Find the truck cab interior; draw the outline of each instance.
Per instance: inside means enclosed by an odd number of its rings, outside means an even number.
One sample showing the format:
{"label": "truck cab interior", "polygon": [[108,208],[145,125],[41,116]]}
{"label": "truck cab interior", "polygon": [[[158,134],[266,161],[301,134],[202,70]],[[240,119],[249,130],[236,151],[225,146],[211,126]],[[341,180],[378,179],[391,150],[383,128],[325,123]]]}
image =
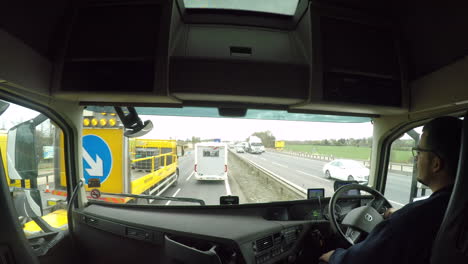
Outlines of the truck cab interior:
{"label": "truck cab interior", "polygon": [[[38,217],[31,217],[44,232],[27,236],[12,194],[13,178],[10,160],[0,163],[0,263],[133,263],[140,262],[165,263],[319,263],[320,255],[337,247],[346,248],[364,238],[375,225],[359,224],[357,220],[345,222],[336,210],[372,207],[371,215],[380,221],[382,210],[394,206],[387,192],[392,143],[404,134],[438,116],[450,115],[465,119],[457,178],[446,214],[431,251],[431,263],[468,263],[468,193],[467,160],[468,121],[463,116],[468,110],[468,2],[464,1],[277,0],[216,1],[174,0],[53,0],[47,1],[7,0],[0,3],[0,113],[17,105],[43,114],[31,119],[19,110],[15,114],[30,127],[46,118],[61,130],[62,145],[61,159],[65,198],[62,210],[67,224],[65,228],[52,227]],[[299,198],[240,203],[234,199],[226,204],[206,204],[193,197],[178,200],[186,205],[150,204],[113,204],[90,198],[85,189],[84,175],[90,171],[82,168],[88,153],[83,147],[82,136],[84,110],[102,111],[109,108],[119,115],[128,137],[145,134],[145,129],[157,130],[163,127],[159,122],[144,122],[149,114],[176,111],[186,116],[201,117],[195,109],[212,109],[219,118],[244,118],[258,110],[260,120],[273,113],[286,121],[282,126],[292,129],[294,118],[364,120],[370,124],[372,140],[367,185],[348,185],[320,198],[308,199],[303,189],[275,177],[261,184],[273,190],[303,195]],[[24,190],[24,211],[34,211],[32,186],[22,185],[16,188]],[[26,156],[32,141],[15,154],[0,143],[1,154],[19,160]],[[239,162],[252,154],[230,150],[229,154]],[[417,192],[415,177],[402,188]],[[252,158],[259,164],[269,151],[264,141],[267,151]],[[26,170],[36,162],[32,154],[29,163],[20,164]],[[42,192],[49,192],[49,181],[43,183]],[[21,125],[13,126],[19,141]],[[178,178],[178,185],[195,179]],[[274,174],[263,166],[259,173]],[[351,187],[361,190],[361,195],[350,192]],[[199,188],[216,187],[206,182]],[[1,130],[9,124],[0,122]],[[180,154],[180,164],[187,158]],[[189,130],[196,126],[187,125],[184,129]],[[7,133],[9,146],[12,133]]]}

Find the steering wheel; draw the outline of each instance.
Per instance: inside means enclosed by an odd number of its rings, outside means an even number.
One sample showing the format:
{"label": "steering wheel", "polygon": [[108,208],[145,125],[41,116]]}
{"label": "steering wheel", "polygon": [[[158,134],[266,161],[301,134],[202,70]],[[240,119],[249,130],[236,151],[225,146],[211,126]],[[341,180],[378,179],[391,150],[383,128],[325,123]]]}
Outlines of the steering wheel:
{"label": "steering wheel", "polygon": [[[358,184],[351,184],[340,187],[335,192],[330,201],[329,205],[330,223],[333,231],[338,234],[352,245],[353,245],[361,238],[363,234],[367,235],[381,222],[384,220],[381,214],[384,207],[388,208],[392,208],[390,202],[378,191],[367,186]],[[346,214],[340,225],[335,214],[336,204],[341,194],[356,189],[370,193],[374,197],[372,201],[365,206],[357,207]],[[346,232],[343,232],[341,225],[345,225],[347,228]]]}

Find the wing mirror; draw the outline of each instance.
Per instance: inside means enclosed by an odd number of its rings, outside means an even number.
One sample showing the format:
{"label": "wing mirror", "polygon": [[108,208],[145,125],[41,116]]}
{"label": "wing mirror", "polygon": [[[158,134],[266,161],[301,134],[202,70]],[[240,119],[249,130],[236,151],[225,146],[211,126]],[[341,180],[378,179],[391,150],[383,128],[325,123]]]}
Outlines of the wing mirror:
{"label": "wing mirror", "polygon": [[35,133],[36,127],[47,119],[47,117],[41,114],[35,118],[19,124],[15,126],[8,131],[7,142],[7,166],[10,179],[15,180],[36,180],[38,176],[38,157],[36,151],[36,138]]}
{"label": "wing mirror", "polygon": [[41,196],[41,191],[37,189],[26,189],[13,187],[12,195],[13,195],[15,203],[15,207],[20,221],[24,224],[31,219],[45,232],[55,232],[59,230],[51,226],[43,219],[40,217],[44,215]]}
{"label": "wing mirror", "polygon": [[42,201],[40,191],[37,189],[27,189],[17,188],[13,187],[13,191],[12,194],[14,198],[15,204],[16,209],[18,216],[23,217],[32,217],[30,218],[41,217],[43,214]]}

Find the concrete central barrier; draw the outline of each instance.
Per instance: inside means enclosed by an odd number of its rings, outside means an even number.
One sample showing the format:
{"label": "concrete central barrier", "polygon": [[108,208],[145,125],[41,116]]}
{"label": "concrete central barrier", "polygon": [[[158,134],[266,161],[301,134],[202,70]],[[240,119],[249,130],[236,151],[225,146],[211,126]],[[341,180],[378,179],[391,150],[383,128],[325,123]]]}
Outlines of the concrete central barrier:
{"label": "concrete central barrier", "polygon": [[230,151],[228,153],[229,175],[241,191],[247,203],[258,203],[276,201],[284,201],[305,199],[306,195],[304,191],[294,187],[284,182],[276,176],[256,166],[245,159],[240,157],[241,156]]}

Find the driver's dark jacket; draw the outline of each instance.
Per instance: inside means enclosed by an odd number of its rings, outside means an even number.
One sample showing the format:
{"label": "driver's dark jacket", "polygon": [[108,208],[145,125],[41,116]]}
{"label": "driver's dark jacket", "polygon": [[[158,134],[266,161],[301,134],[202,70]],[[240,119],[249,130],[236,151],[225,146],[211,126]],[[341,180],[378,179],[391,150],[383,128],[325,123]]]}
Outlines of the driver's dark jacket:
{"label": "driver's dark jacket", "polygon": [[337,249],[331,256],[329,260],[329,264],[350,264],[354,263],[358,264],[373,263],[409,263],[413,264],[422,263],[429,263],[430,254],[433,242],[443,219],[450,198],[451,192],[453,186],[449,186],[434,193],[427,199],[411,203],[398,210],[389,217],[374,228],[365,240],[347,249]]}

